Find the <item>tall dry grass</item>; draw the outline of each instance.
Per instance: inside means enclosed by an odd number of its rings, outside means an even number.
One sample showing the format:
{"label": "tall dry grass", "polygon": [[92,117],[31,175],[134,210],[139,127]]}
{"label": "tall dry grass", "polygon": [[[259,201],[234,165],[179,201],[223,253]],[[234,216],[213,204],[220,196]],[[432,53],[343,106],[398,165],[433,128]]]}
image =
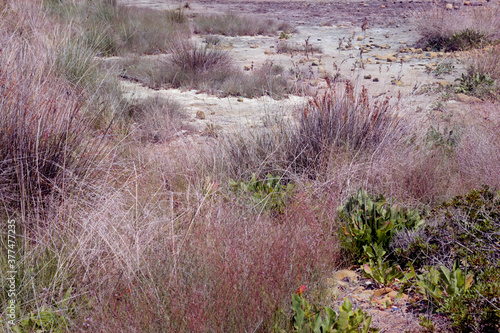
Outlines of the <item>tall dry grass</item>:
{"label": "tall dry grass", "polygon": [[195,18],[195,33],[202,34],[214,34],[232,36],[239,36],[270,35],[274,35],[278,34],[278,31],[290,30],[294,29],[290,24],[283,21],[279,21],[272,19],[265,19],[255,15],[239,15],[235,13],[228,13],[224,14],[201,15]]}

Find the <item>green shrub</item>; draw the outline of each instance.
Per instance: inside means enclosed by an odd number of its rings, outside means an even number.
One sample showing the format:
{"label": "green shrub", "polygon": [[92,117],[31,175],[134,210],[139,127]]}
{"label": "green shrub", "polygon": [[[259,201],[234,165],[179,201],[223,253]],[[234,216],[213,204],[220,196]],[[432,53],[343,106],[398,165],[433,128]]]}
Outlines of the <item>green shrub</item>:
{"label": "green shrub", "polygon": [[354,254],[355,258],[359,258],[362,263],[366,257],[366,247],[377,246],[384,250],[388,250],[395,233],[399,230],[404,229],[417,229],[424,222],[417,210],[412,210],[389,204],[382,195],[374,197],[368,194],[361,188],[355,195],[351,196],[343,206],[339,208],[339,215],[342,225],[343,231],[342,235],[343,245],[345,249]]}
{"label": "green shrub", "polygon": [[254,204],[263,209],[272,211],[278,213],[283,213],[287,203],[293,192],[295,186],[291,182],[285,185],[281,184],[281,178],[268,174],[265,180],[258,180],[255,174],[253,174],[251,180],[247,182],[242,181],[236,182],[231,179],[230,184],[232,188],[236,193],[250,195],[251,198]]}
{"label": "green shrub", "polygon": [[459,260],[462,268],[469,269],[475,272],[480,272],[486,267],[496,264],[500,258],[500,248],[495,244],[494,239],[500,232],[500,200],[498,195],[486,186],[479,190],[474,190],[464,196],[458,196],[432,210],[428,219],[428,223],[412,234],[406,233],[396,236],[397,240],[393,243],[392,247],[403,260],[413,262],[417,269],[427,265],[452,267],[455,261]]}
{"label": "green shrub", "polygon": [[472,49],[476,48],[480,48],[485,46],[491,44],[491,42],[483,32],[472,29],[467,28],[459,32],[454,33],[449,37],[441,35],[430,38],[427,42],[427,47],[432,50],[439,51],[463,51]]}
{"label": "green shrub", "polygon": [[322,309],[318,308],[315,304],[311,307],[307,301],[301,296],[294,294],[292,297],[292,309],[295,313],[292,318],[293,332],[299,332],[306,333],[310,332],[317,333],[337,333],[360,332],[366,333],[369,332],[378,332],[378,329],[370,327],[372,318],[365,313],[359,308],[353,311],[351,302],[347,298],[337,312],[328,307]]}
{"label": "green shrub", "polygon": [[460,78],[456,79],[457,83],[455,90],[458,93],[463,93],[469,95],[473,95],[482,98],[490,97],[495,95],[496,86],[495,85],[495,80],[492,79],[489,74],[478,72],[474,72],[469,70],[467,73],[462,74]]}
{"label": "green shrub", "polygon": [[447,315],[450,319],[456,332],[476,332],[495,333],[500,331],[500,262],[494,267],[488,267],[478,276],[472,288],[463,293],[451,295],[443,301],[444,303],[439,310]]}

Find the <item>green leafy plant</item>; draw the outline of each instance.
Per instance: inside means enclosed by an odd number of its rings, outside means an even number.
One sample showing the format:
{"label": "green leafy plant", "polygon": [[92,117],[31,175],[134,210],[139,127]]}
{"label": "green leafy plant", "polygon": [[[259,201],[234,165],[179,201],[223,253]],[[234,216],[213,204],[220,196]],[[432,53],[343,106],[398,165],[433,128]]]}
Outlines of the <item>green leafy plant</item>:
{"label": "green leafy plant", "polygon": [[282,39],[289,39],[290,37],[290,35],[283,31],[280,33],[280,34],[279,38]]}
{"label": "green leafy plant", "polygon": [[499,263],[494,267],[490,267],[481,272],[473,286],[463,293],[452,295],[444,300],[443,304],[438,311],[445,313],[450,319],[455,330],[459,332],[500,332],[500,268]]}
{"label": "green leafy plant", "polygon": [[469,72],[461,75],[461,77],[454,80],[459,83],[455,88],[455,92],[481,97],[485,97],[489,95],[494,94],[495,86],[495,80],[492,79],[489,74],[477,72],[475,73]]}
{"label": "green leafy plant", "polygon": [[318,308],[315,304],[311,307],[307,301],[301,296],[295,293],[292,297],[292,309],[295,313],[292,318],[293,332],[302,332],[327,333],[370,332],[378,332],[378,329],[370,327],[372,318],[365,313],[359,308],[355,310],[352,309],[352,304],[347,298],[337,312],[328,307]]}
{"label": "green leafy plant", "polygon": [[252,197],[252,201],[258,205],[262,205],[264,209],[279,213],[283,213],[288,200],[292,193],[295,187],[291,182],[285,185],[281,184],[281,178],[270,174],[268,174],[265,180],[259,180],[254,173],[248,182],[243,181],[237,182],[231,179],[230,181],[230,185],[235,192],[248,194]]}
{"label": "green leafy plant", "polygon": [[73,305],[70,305],[71,293],[71,288],[69,288],[60,302],[55,302],[51,305],[44,305],[35,312],[31,312],[25,317],[20,319],[19,324],[12,327],[12,331],[19,333],[31,332],[35,331],[40,333],[45,332],[50,332],[59,333],[66,332],[70,321],[69,314],[74,311]]}
{"label": "green leafy plant", "polygon": [[453,72],[455,67],[454,66],[453,62],[449,61],[443,61],[436,65],[433,71],[434,75],[439,76],[445,74],[449,74]]}
{"label": "green leafy plant", "polygon": [[418,289],[419,292],[425,295],[436,304],[441,305],[444,303],[445,298],[465,293],[472,285],[474,274],[465,275],[458,266],[458,262],[455,262],[452,270],[450,270],[444,266],[440,266],[439,268],[431,267],[428,272],[417,276],[417,286],[421,289]]}
{"label": "green leafy plant", "polygon": [[404,277],[404,275],[399,266],[395,265],[391,265],[388,261],[384,261],[384,256],[386,252],[380,244],[375,244],[371,246],[364,246],[365,252],[369,258],[369,263],[363,264],[363,272],[365,276],[372,279],[378,283],[379,287],[384,286],[391,286],[394,282],[398,281]]}
{"label": "green leafy plant", "polygon": [[361,189],[353,197],[352,195],[343,206],[339,208],[339,216],[342,222],[343,232],[343,246],[350,251],[363,262],[366,257],[365,246],[370,246],[375,243],[383,249],[388,249],[395,232],[403,228],[412,229],[418,228],[424,221],[417,210],[412,210],[389,204],[382,195],[375,197],[368,195],[365,190]]}
{"label": "green leafy plant", "polygon": [[428,333],[435,332],[436,329],[434,323],[431,321],[433,320],[422,315],[420,315],[419,318],[420,320],[419,325],[422,327],[423,331],[423,332]]}

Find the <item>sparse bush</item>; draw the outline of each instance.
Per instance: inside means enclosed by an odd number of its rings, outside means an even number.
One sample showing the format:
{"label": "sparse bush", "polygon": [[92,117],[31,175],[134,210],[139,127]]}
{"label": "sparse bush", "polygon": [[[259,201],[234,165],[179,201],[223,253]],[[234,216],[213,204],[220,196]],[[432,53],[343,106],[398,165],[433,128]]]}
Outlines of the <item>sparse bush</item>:
{"label": "sparse bush", "polygon": [[239,36],[248,35],[252,36],[257,35],[276,35],[281,30],[290,30],[291,26],[287,23],[283,22],[279,22],[272,19],[264,19],[257,16],[246,16],[233,13],[223,14],[201,15],[195,18],[195,33],[208,34],[215,34],[231,36]]}
{"label": "sparse bush", "polygon": [[172,45],[170,50],[171,54],[170,58],[164,62],[165,68],[163,69],[170,74],[169,82],[174,87],[184,87],[192,89],[194,88],[211,90],[219,86],[231,76],[233,70],[232,60],[228,52],[222,50],[206,47],[208,46],[199,46],[187,41],[182,41]]}
{"label": "sparse bush", "polygon": [[224,96],[240,96],[248,98],[252,98],[262,96],[269,96],[276,99],[284,98],[290,92],[291,88],[287,80],[287,77],[280,67],[270,62],[266,62],[263,66],[254,70],[249,73],[238,72],[234,72],[232,76],[225,81],[220,88],[220,94]]}

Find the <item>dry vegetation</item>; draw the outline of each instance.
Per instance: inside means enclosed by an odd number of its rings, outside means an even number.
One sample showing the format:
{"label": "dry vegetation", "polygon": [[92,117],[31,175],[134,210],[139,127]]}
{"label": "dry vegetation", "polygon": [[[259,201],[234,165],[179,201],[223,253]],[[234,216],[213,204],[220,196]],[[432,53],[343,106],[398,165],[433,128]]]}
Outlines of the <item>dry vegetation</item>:
{"label": "dry vegetation", "polygon": [[[500,187],[500,134],[497,121],[479,122],[473,126],[461,125],[458,138],[451,138],[449,129],[427,130],[436,124],[404,118],[399,100],[374,100],[348,83],[333,83],[325,93],[314,97],[290,120],[269,118],[263,128],[215,139],[211,148],[200,150],[182,146],[175,148],[151,143],[165,143],[183,126],[182,107],[171,101],[124,102],[112,73],[97,62],[95,55],[172,52],[161,66],[163,78],[146,76],[152,86],[170,85],[192,87],[215,86],[226,94],[250,96],[284,94],[287,80],[269,64],[249,74],[227,71],[232,61],[224,51],[188,44],[181,11],[162,13],[121,8],[108,1],[69,2],[44,0],[45,10],[40,12],[40,1],[0,1],[0,149],[1,247],[7,248],[7,218],[17,221],[17,289],[16,328],[21,332],[87,331],[92,332],[238,332],[290,331],[290,296],[299,285],[306,284],[314,302],[325,302],[325,285],[333,270],[351,263],[339,245],[337,209],[349,195],[361,187],[412,207],[432,207],[446,199],[486,183],[494,188]],[[236,192],[230,183],[248,184],[254,174],[259,182],[269,174],[279,181],[268,193]],[[498,76],[494,52],[477,61],[477,68]],[[6,293],[0,293],[2,330],[7,330]],[[93,19],[104,18],[97,27],[80,18],[87,9]],[[155,36],[149,29],[164,21],[166,35]],[[1,254],[0,269],[8,272],[7,257]],[[208,18],[197,18],[198,26],[215,24]],[[497,104],[484,104],[489,111],[498,112]],[[142,60],[134,59],[135,67],[143,66]],[[3,273],[0,282],[7,285]]]}

